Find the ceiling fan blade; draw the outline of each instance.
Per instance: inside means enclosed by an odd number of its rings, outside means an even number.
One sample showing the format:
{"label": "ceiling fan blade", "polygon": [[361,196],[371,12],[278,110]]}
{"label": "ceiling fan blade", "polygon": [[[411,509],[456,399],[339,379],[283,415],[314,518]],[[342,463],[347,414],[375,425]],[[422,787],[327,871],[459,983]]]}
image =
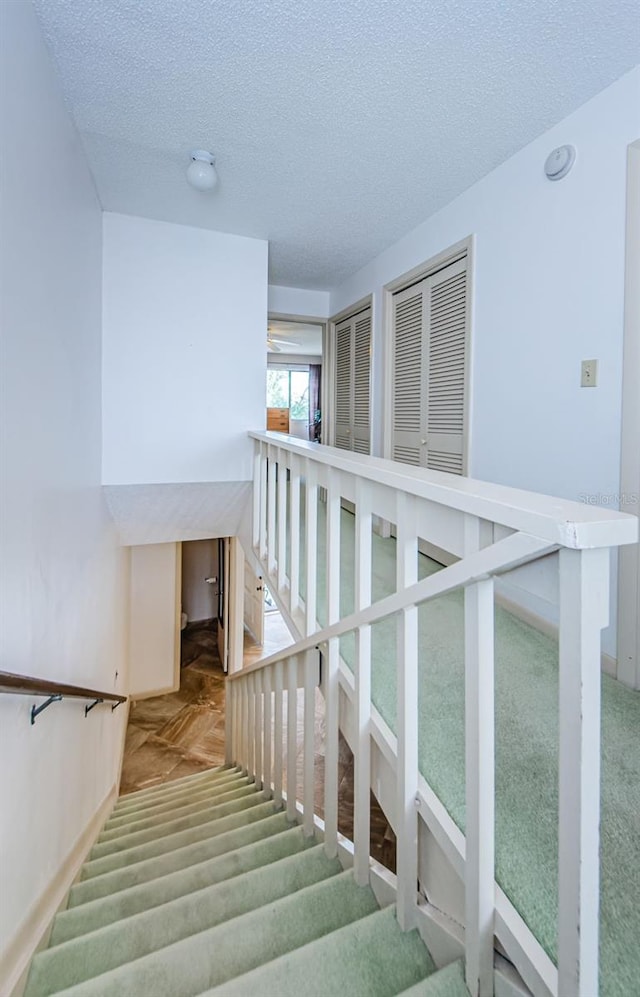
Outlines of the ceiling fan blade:
{"label": "ceiling fan blade", "polygon": [[301,346],[300,342],[293,341],[279,338],[280,337],[269,337],[267,342],[275,343],[280,346],[299,347]]}

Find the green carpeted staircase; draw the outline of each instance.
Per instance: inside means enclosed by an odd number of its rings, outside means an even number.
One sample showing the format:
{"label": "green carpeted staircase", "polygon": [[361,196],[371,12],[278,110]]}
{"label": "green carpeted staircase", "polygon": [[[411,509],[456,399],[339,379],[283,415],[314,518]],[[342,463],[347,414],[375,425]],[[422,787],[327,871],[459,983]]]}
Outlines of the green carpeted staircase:
{"label": "green carpeted staircase", "polygon": [[460,962],[438,971],[417,932],[401,933],[392,907],[380,909],[371,889],[358,887],[337,859],[329,860],[317,838],[304,838],[302,827],[288,822],[286,814],[237,769],[220,768],[120,798],[70,893],[68,907],[55,917],[48,948],[34,957],[24,997],[60,994],[81,997],[185,997],[194,995],[283,997],[349,995],[353,997],[468,997]]}

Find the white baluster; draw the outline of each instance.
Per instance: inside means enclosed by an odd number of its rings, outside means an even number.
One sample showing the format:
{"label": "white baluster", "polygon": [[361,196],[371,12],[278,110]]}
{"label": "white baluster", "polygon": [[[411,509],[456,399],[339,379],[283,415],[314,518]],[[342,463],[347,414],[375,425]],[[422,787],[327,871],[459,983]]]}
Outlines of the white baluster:
{"label": "white baluster", "polygon": [[249,687],[248,680],[245,676],[241,682],[242,707],[241,762],[243,770],[248,773],[249,743]]}
{"label": "white baluster", "polygon": [[305,573],[306,582],[305,603],[305,628],[307,636],[314,633],[317,628],[317,508],[318,489],[316,469],[313,463],[307,459],[305,463]]}
{"label": "white baluster", "polygon": [[[398,733],[397,784],[398,788],[397,843],[397,917],[401,928],[406,931],[414,927],[417,907],[418,851],[417,845],[418,827],[415,799],[418,787],[418,612],[415,606],[403,610],[398,621],[397,660],[397,727]],[[402,589],[417,581],[417,522],[415,498],[400,491],[397,496],[397,566],[397,588]]]}
{"label": "white baluster", "polygon": [[259,508],[260,512],[259,519],[259,555],[261,562],[265,561],[267,554],[267,450],[265,446],[261,444],[260,461],[260,489]]}
{"label": "white baluster", "polygon": [[600,782],[600,739],[601,629],[608,624],[609,594],[609,553],[607,549],[563,550],[559,554],[560,586],[559,685],[559,766],[558,993],[565,997],[594,997],[598,992],[599,852]]}
{"label": "white baluster", "polygon": [[269,447],[269,455],[267,485],[267,559],[268,577],[273,578],[276,566],[276,483],[278,464],[278,450],[274,447]]}
{"label": "white baluster", "polygon": [[255,691],[256,695],[255,716],[255,767],[256,777],[255,781],[257,789],[263,789],[263,760],[262,753],[263,741],[262,737],[263,719],[263,702],[262,687],[263,673],[258,671],[255,675]]}
{"label": "white baluster", "polygon": [[294,821],[296,817],[297,779],[297,660],[295,656],[288,659],[287,688],[287,816],[290,821]]}
{"label": "white baluster", "polygon": [[241,756],[242,721],[241,710],[241,684],[236,680],[235,685],[233,698],[234,706],[234,714],[233,721],[234,725],[233,744],[234,751],[233,758],[233,764],[237,765]]}
{"label": "white baluster", "polygon": [[283,747],[283,662],[279,661],[275,663],[274,674],[275,693],[274,698],[274,799],[277,806],[281,806],[282,800]]}
{"label": "white baluster", "polygon": [[290,455],[290,480],[289,484],[290,498],[289,538],[290,554],[290,577],[289,610],[293,617],[299,606],[300,558],[300,532],[301,528],[300,517],[300,497],[301,485],[300,462],[296,455]]}
{"label": "white baluster", "polygon": [[[339,697],[339,638],[332,638],[324,648],[325,729],[324,809],[325,833],[325,852],[330,859],[337,855],[338,809]],[[340,545],[341,507],[340,474],[331,468],[328,473],[326,507],[327,595],[327,624],[335,623],[340,617]]]}
{"label": "white baluster", "polygon": [[[465,617],[465,761],[466,783],[465,940],[465,967],[466,983],[472,997],[492,997],[494,990],[494,970],[495,820],[494,675],[494,585],[492,577],[467,586],[464,595]],[[481,549],[480,522],[477,517],[464,516],[465,555]]]}
{"label": "white baluster", "polygon": [[264,745],[263,750],[264,772],[264,787],[270,797],[271,796],[272,774],[271,766],[272,752],[272,703],[271,680],[271,670],[266,668],[263,678],[264,702]]}
{"label": "white baluster", "polygon": [[303,826],[305,836],[309,837],[313,834],[314,826],[314,737],[315,715],[315,690],[316,686],[315,677],[317,673],[317,659],[318,651],[307,651],[304,657],[304,735],[303,803],[304,811]]}
{"label": "white baluster", "polygon": [[233,684],[227,681],[225,687],[225,764],[230,765],[234,758],[233,742],[235,731],[235,718],[234,714],[235,694],[235,688]]}
{"label": "white baluster", "polygon": [[[367,885],[369,877],[370,835],[371,748],[370,743],[371,689],[371,626],[359,626],[356,632],[355,694],[356,704],[356,748],[354,755],[354,876],[358,885]],[[372,533],[371,484],[359,478],[356,483],[355,564],[355,611],[362,610],[371,604],[372,570]]]}
{"label": "white baluster", "polygon": [[251,673],[248,677],[248,747],[247,764],[248,774],[250,778],[255,779],[256,770],[255,767],[255,715],[256,711],[255,706],[255,675]]}
{"label": "white baluster", "polygon": [[286,549],[287,527],[286,521],[287,505],[286,493],[287,487],[287,455],[285,451],[280,451],[278,467],[277,488],[277,586],[280,593],[284,592],[286,581]]}
{"label": "white baluster", "polygon": [[262,461],[261,456],[262,444],[255,440],[254,445],[253,470],[253,495],[252,540],[254,550],[259,551],[260,537],[261,507],[260,508],[261,494],[261,473]]}

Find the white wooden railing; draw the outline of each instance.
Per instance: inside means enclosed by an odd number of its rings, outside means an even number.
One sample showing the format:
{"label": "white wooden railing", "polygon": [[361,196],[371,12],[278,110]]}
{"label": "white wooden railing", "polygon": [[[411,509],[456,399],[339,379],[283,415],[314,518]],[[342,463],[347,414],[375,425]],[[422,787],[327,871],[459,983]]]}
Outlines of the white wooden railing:
{"label": "white wooden railing", "polygon": [[[354,754],[354,876],[361,885],[369,879],[369,823],[372,747],[393,770],[395,800],[386,801],[397,836],[397,913],[402,928],[414,928],[420,912],[418,839],[423,822],[465,884],[464,947],[467,986],[474,997],[493,994],[495,938],[534,993],[561,997],[593,997],[598,993],[600,636],[609,614],[609,548],[636,541],[637,521],[614,512],[310,444],[275,433],[251,433],[255,443],[253,518],[253,550],[271,591],[300,638],[295,645],[230,677],[228,685],[227,761],[238,763],[279,803],[284,797],[292,820],[300,808],[306,833],[314,831],[314,692],[322,677],[326,730],[324,789],[325,849],[333,857],[338,849],[338,730],[341,698],[352,710],[351,741]],[[500,575],[536,561],[535,583],[525,574],[523,582],[559,602],[559,909],[557,970],[496,882],[494,852],[494,598]],[[466,835],[461,833],[418,769],[418,606],[455,589],[464,589]],[[390,616],[397,617],[397,736],[389,730],[371,701],[371,625]],[[396,524],[396,592],[372,604],[372,528]],[[352,502],[355,516],[354,613],[340,620],[340,551],[341,505]],[[318,498],[326,503],[326,623],[317,621]],[[448,554],[449,566],[418,582],[418,547],[425,542]],[[304,767],[299,788],[297,770],[298,689],[304,694]],[[340,659],[339,638],[355,633],[355,662],[353,675]]]}

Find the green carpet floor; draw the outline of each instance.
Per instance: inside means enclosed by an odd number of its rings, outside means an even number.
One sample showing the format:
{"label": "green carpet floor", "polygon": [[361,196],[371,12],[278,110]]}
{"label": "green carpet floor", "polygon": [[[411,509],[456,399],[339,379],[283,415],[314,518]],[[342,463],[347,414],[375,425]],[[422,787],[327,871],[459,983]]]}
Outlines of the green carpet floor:
{"label": "green carpet floor", "polygon": [[202,994],[284,997],[305,993],[308,997],[396,997],[469,997],[459,962],[438,971],[417,932],[401,933],[392,906],[380,910],[371,889],[358,887],[337,859],[328,860],[321,842],[307,837],[236,769],[222,767],[122,798],[102,831],[63,910],[55,917],[48,948],[34,956],[24,997],[46,997],[54,994],[81,997],[195,997]]}
{"label": "green carpet floor", "polygon": [[[495,619],[496,714],[496,875],[500,884],[553,960],[556,956],[557,912],[558,716],[558,643],[496,606]],[[600,997],[630,997],[640,991],[640,695],[605,675],[602,680],[602,792]],[[455,592],[426,604],[419,610],[420,671],[419,694],[420,729],[420,769],[459,827],[465,829],[463,595]],[[392,730],[396,731],[396,624],[393,618],[372,627],[372,701]],[[395,592],[395,541],[373,534],[373,601]],[[341,615],[354,612],[354,516],[343,510],[341,530]],[[325,505],[318,502],[318,619],[325,622]],[[341,640],[341,655],[352,668],[355,654],[353,635]],[[419,578],[440,570],[440,565],[419,554]],[[300,555],[304,565],[304,538]]]}

